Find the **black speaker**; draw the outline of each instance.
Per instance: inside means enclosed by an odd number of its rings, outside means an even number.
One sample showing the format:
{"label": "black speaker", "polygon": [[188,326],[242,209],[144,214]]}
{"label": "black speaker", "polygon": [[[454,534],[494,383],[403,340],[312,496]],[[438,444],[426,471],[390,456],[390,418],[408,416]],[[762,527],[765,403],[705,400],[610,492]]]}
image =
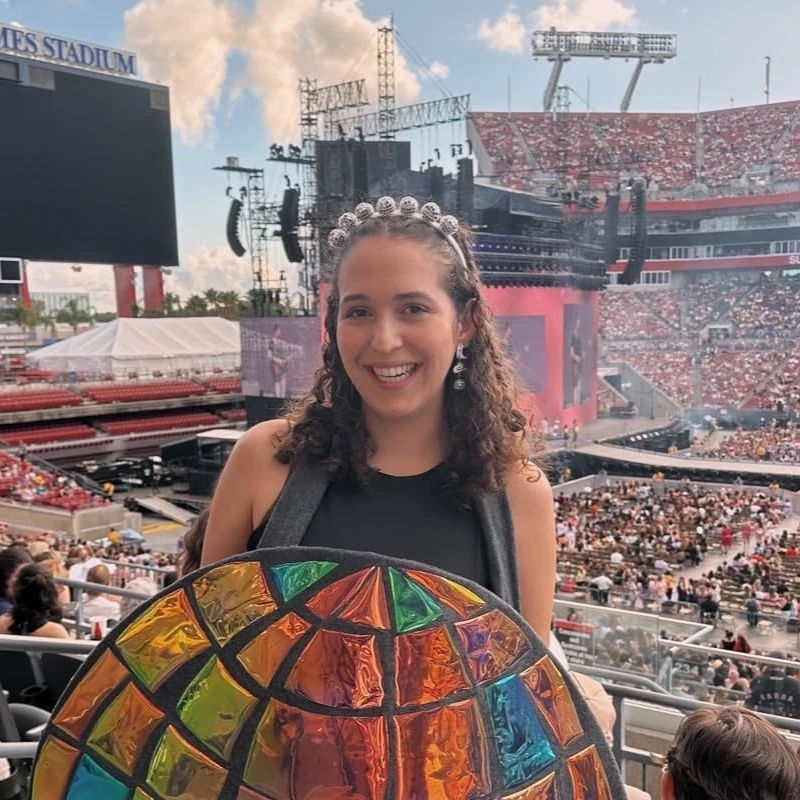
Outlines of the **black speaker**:
{"label": "black speaker", "polygon": [[606,268],[617,260],[618,246],[618,238],[620,203],[620,198],[618,193],[608,194],[606,202],[605,217],[604,223],[605,227],[604,260]]}
{"label": "black speaker", "polygon": [[646,259],[647,237],[646,214],[646,187],[644,181],[638,181],[634,185],[631,192],[632,245],[629,260],[623,273],[619,280],[620,285],[633,285],[639,281]]}
{"label": "black speaker", "polygon": [[231,203],[227,219],[226,230],[227,241],[232,251],[238,257],[245,255],[246,249],[241,242],[239,233],[239,229],[243,205],[239,199],[234,198]]}
{"label": "black speaker", "polygon": [[434,166],[427,169],[428,184],[428,190],[431,200],[440,206],[444,205],[444,172],[443,168]]}
{"label": "black speaker", "polygon": [[471,158],[463,158],[458,160],[457,165],[457,180],[456,209],[459,217],[466,220],[471,220],[474,212],[474,183],[473,162]]}
{"label": "black speaker", "polygon": [[298,236],[296,232],[289,231],[281,234],[281,238],[283,246],[287,259],[291,263],[302,263],[304,260],[304,254],[300,246]]}
{"label": "black speaker", "polygon": [[360,147],[353,152],[352,161],[353,169],[352,173],[353,177],[353,191],[354,201],[358,203],[366,201],[369,197],[369,174],[367,153],[365,148]]}
{"label": "black speaker", "polygon": [[297,188],[289,188],[284,191],[283,199],[281,209],[279,213],[279,219],[282,231],[290,231],[296,229],[299,223],[299,197],[300,193]]}

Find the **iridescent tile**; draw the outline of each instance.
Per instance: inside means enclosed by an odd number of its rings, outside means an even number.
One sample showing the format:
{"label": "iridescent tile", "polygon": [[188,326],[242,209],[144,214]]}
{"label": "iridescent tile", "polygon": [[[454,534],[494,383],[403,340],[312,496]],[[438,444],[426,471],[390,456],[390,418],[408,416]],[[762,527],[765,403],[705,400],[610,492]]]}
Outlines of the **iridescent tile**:
{"label": "iridescent tile", "polygon": [[270,800],[262,795],[251,790],[246,787],[239,787],[237,795],[236,800]]}
{"label": "iridescent tile", "polygon": [[534,665],[520,673],[520,677],[562,746],[566,746],[582,734],[582,727],[569,690],[563,678],[549,657],[544,657]]}
{"label": "iridescent tile", "polygon": [[276,671],[284,661],[290,649],[295,643],[311,626],[294,612],[290,613],[279,619],[263,632],[259,634],[238,654],[237,658],[248,671],[263,687],[268,688]]}
{"label": "iridescent tile", "polygon": [[258,700],[239,685],[214,655],[188,686],[177,705],[177,710],[182,722],[195,736],[223,759],[230,759],[236,739]]}
{"label": "iridescent tile", "polygon": [[470,688],[471,684],[462,661],[455,648],[449,632],[444,626],[405,634],[394,639],[395,661],[395,683],[398,706],[417,705],[442,700],[455,693]]}
{"label": "iridescent tile", "polygon": [[202,614],[218,641],[223,645],[233,636],[253,622],[275,611],[277,606],[268,589],[259,563],[250,561],[223,565],[212,570],[193,582],[193,590]]}
{"label": "iridescent tile", "polygon": [[558,800],[556,779],[555,772],[551,774],[529,787],[519,792],[505,796],[502,800]]}
{"label": "iridescent tile", "polygon": [[150,736],[155,728],[165,716],[132,684],[128,684],[104,711],[88,737],[88,745],[97,753],[127,775],[132,775]]}
{"label": "iridescent tile", "polygon": [[324,561],[307,561],[303,562],[290,563],[272,567],[273,574],[283,597],[287,602],[316,583],[338,566],[336,563]]}
{"label": "iridescent tile", "polygon": [[184,740],[173,727],[168,727],[157,746],[150,763],[146,782],[162,800],[202,800],[219,797],[222,788],[227,776],[227,771]]}
{"label": "iridescent tile", "polygon": [[395,624],[396,630],[401,633],[412,631],[428,626],[440,618],[443,612],[441,606],[419,585],[415,583],[394,568],[389,568],[390,583],[394,608]]}
{"label": "iridescent tile", "polygon": [[80,760],[71,781],[68,793],[65,800],[97,800],[101,798],[105,800],[127,800],[128,794],[128,787],[109,774],[90,757],[84,753]]}
{"label": "iridescent tile", "polygon": [[322,619],[326,619],[333,615],[342,605],[345,601],[353,596],[368,578],[373,568],[361,570],[346,576],[321,589],[307,601],[306,606],[315,614]]}
{"label": "iridescent tile", "polygon": [[389,769],[386,723],[383,717],[356,717],[314,714],[271,700],[256,732],[243,776],[245,782],[270,798],[290,798],[294,800],[318,800],[322,798],[357,798],[361,800],[384,800]]}
{"label": "iridescent tile", "polygon": [[380,658],[374,635],[352,634],[318,629],[298,658],[285,683],[287,689],[322,705],[334,708],[368,708],[381,706],[384,699]]}
{"label": "iridescent tile", "polygon": [[394,721],[397,738],[397,780],[396,797],[401,798],[467,798],[482,797],[490,791],[490,773],[485,738],[476,701],[469,700],[430,710],[396,715]]}
{"label": "iridescent tile", "polygon": [[485,603],[479,596],[462,585],[450,579],[435,575],[431,573],[412,569],[405,569],[405,574],[423,587],[440,602],[450,607],[454,612],[462,617],[466,617],[483,607]]}
{"label": "iridescent tile", "polygon": [[88,672],[70,692],[65,694],[66,700],[51,720],[54,724],[77,739],[81,738],[106,698],[129,676],[128,671],[110,650],[105,650]]}
{"label": "iridescent tile", "polygon": [[141,789],[137,788],[133,796],[133,800],[153,800],[153,798],[148,794]]}
{"label": "iridescent tile", "polygon": [[603,764],[595,746],[593,745],[568,759],[567,764],[573,787],[573,794],[574,800],[613,800]]}
{"label": "iridescent tile", "polygon": [[516,660],[529,651],[530,646],[524,633],[511,619],[498,609],[493,609],[485,614],[467,621],[456,623],[456,627],[463,644],[469,665],[476,681],[481,682],[494,679],[502,675]]}
{"label": "iridescent tile", "polygon": [[197,622],[182,588],[163,597],[135,620],[128,625],[116,643],[125,661],[149,689],[154,690],[182,665],[209,647],[210,643]]}
{"label": "iridescent tile", "polygon": [[519,677],[514,675],[489,685],[485,690],[494,734],[493,738],[504,776],[504,788],[513,789],[532,781],[546,768],[552,766],[556,758],[549,740],[537,716],[532,702]]}
{"label": "iridescent tile", "polygon": [[378,629],[391,629],[391,624],[381,572],[377,566],[369,570],[369,574],[363,584],[357,591],[349,602],[344,605],[338,613],[339,617],[344,620]]}
{"label": "iridescent tile", "polygon": [[39,750],[33,775],[31,789],[31,797],[35,800],[44,800],[48,798],[60,798],[65,796],[65,792],[71,776],[72,771],[79,754],[76,749],[57,738],[51,736],[46,738]]}

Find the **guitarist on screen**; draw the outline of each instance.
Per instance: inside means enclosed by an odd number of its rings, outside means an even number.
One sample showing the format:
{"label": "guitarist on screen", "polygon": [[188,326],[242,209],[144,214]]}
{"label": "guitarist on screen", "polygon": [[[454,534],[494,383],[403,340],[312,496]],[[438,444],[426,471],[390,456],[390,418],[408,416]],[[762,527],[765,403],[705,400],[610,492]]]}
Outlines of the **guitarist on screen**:
{"label": "guitarist on screen", "polygon": [[272,397],[283,399],[287,398],[287,383],[288,365],[290,357],[290,344],[284,340],[280,324],[275,324],[268,346],[268,357],[272,373],[273,387]]}

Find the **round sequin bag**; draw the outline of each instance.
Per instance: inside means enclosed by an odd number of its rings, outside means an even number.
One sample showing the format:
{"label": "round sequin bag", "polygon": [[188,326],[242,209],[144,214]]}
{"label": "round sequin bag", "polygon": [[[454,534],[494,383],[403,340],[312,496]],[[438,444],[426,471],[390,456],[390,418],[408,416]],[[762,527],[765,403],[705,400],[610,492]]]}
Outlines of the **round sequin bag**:
{"label": "round sequin bag", "polygon": [[261,549],[194,572],[150,599],[109,633],[79,670],[56,707],[39,746],[31,781],[32,800],[317,800],[324,798],[383,800],[624,800],[624,790],[611,752],[579,691],[519,615],[488,591],[429,567],[362,553],[307,548]]}

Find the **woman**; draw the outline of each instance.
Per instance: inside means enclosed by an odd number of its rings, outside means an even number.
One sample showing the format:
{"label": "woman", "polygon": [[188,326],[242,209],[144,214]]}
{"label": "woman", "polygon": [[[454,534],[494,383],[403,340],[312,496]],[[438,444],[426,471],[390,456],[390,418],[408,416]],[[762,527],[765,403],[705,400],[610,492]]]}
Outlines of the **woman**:
{"label": "woman", "polygon": [[[439,210],[429,203],[421,216],[412,198],[402,200],[399,214],[390,198],[380,198],[376,214],[366,204],[340,219],[325,322],[323,362],[311,390],[286,419],[268,421],[250,429],[237,443],[224,470],[211,507],[201,564],[205,565],[259,545],[265,520],[264,546],[286,541],[285,529],[299,527],[295,512],[313,507],[296,538],[304,545],[371,551],[430,564],[483,585],[517,606],[542,640],[548,641],[554,591],[556,550],[553,495],[545,475],[528,457],[525,416],[518,410],[516,386],[483,293],[468,233],[451,217],[438,224]],[[302,465],[313,481],[321,475],[325,486],[312,497],[296,494],[294,478],[271,514],[292,472]]]}
{"label": "woman", "polygon": [[70,638],[68,632],[61,623],[62,610],[56,585],[51,577],[43,567],[37,564],[24,564],[15,571],[9,583],[9,595],[14,605],[9,613],[0,616],[0,634],[30,635],[40,637],[64,639]]}
{"label": "woman", "polygon": [[787,800],[800,797],[800,760],[789,744],[773,726],[752,712],[733,706],[698,709],[686,717],[681,724],[666,758],[661,785],[661,800]]}

